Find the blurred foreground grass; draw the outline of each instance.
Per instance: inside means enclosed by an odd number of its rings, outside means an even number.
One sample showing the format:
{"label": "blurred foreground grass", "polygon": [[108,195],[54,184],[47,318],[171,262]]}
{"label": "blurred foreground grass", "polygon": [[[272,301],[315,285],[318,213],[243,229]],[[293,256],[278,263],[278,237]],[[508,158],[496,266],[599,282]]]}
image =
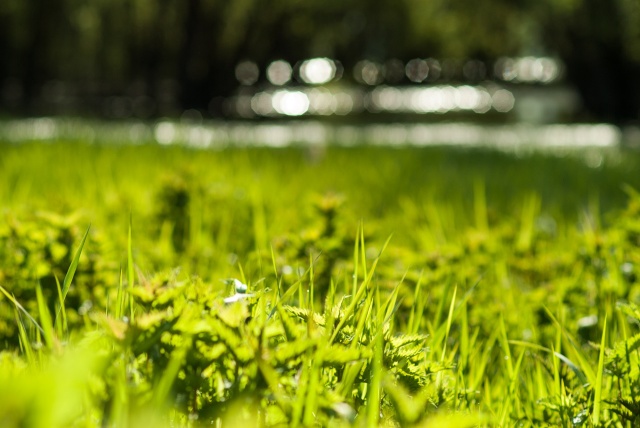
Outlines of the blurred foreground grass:
{"label": "blurred foreground grass", "polygon": [[490,151],[423,148],[230,149],[217,152],[151,145],[115,146],[58,142],[51,144],[7,144],[0,146],[0,287],[0,426],[264,426],[636,426],[640,421],[640,377],[638,369],[640,230],[640,156],[635,152],[593,151],[553,158],[532,154],[518,158]]}

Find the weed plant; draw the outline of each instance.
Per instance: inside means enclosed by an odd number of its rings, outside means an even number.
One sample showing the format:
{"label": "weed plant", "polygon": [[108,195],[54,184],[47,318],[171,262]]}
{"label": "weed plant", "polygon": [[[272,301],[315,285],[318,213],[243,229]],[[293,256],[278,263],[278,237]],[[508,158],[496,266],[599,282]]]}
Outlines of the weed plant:
{"label": "weed plant", "polygon": [[622,152],[586,154],[604,157],[597,168],[586,166],[581,156],[547,157],[531,154],[519,158],[494,152],[404,148],[327,148],[325,152],[296,149],[232,149],[216,152],[157,146],[93,145],[60,142],[45,144],[0,145],[0,346],[0,427],[131,426],[232,426],[567,427],[634,427],[640,425],[640,285],[640,183],[638,154]]}

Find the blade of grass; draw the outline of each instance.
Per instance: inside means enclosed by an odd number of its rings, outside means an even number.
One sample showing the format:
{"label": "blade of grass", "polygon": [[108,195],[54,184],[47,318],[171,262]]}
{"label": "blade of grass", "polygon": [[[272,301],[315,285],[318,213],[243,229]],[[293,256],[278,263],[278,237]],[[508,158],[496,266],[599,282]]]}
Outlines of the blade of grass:
{"label": "blade of grass", "polygon": [[307,352],[308,358],[312,362],[310,370],[309,379],[307,390],[306,398],[304,406],[303,425],[308,427],[314,425],[318,406],[318,386],[320,382],[322,362],[322,355],[319,355],[314,349],[310,347]]}
{"label": "blade of grass", "polygon": [[49,349],[53,349],[55,344],[55,334],[51,317],[51,315],[45,301],[40,284],[36,284],[36,293],[38,308],[39,316],[43,330],[43,334],[45,339],[45,343]]}
{"label": "blade of grass", "polygon": [[512,357],[509,345],[509,343],[506,331],[506,327],[504,321],[504,319],[501,315],[500,320],[500,331],[501,333],[499,337],[501,346],[503,350],[505,357],[507,368],[507,372],[509,379],[513,378],[514,372]]}
{"label": "blade of grass", "polygon": [[[309,272],[309,285],[308,308],[311,314],[315,313],[314,312],[314,276],[315,278],[314,271],[314,264],[313,257],[310,253],[309,258],[309,265],[310,263]],[[307,319],[313,320],[313,316],[311,316]]]}
{"label": "blade of grass", "polygon": [[[350,346],[353,349],[358,347],[364,333],[366,323],[370,316],[374,304],[373,297],[368,297],[358,318],[358,322]],[[329,342],[332,343],[332,341]]]}
{"label": "blade of grass", "polygon": [[462,371],[468,365],[469,359],[469,345],[470,341],[468,321],[467,304],[465,300],[460,304],[461,310],[461,318],[459,322],[460,328],[460,345],[459,360],[458,369]]}
{"label": "blade of grass", "polygon": [[364,237],[364,225],[362,221],[361,220],[360,227],[360,247],[361,255],[360,254],[363,270],[363,272],[365,279],[368,275],[367,265],[366,258],[366,253]]}
{"label": "blade of grass", "polygon": [[517,239],[516,248],[521,251],[527,251],[531,246],[534,237],[535,227],[535,220],[539,213],[540,207],[540,198],[535,194],[529,194],[522,203],[521,223],[520,230]]}
{"label": "blade of grass", "polygon": [[300,423],[302,418],[308,392],[309,381],[310,373],[309,373],[311,369],[308,364],[303,364],[300,375],[299,380],[296,396],[293,404],[291,421],[290,422],[293,428],[297,427]]}
{"label": "blade of grass", "polygon": [[[444,342],[444,338],[450,329],[450,325],[446,322],[440,325],[439,316],[435,318],[438,319],[437,323],[427,325],[429,333],[432,337],[432,343],[436,345],[440,345]],[[451,306],[446,321],[457,319],[464,306],[472,294],[475,288],[479,284],[479,280],[467,291],[454,309],[453,313],[451,315]],[[438,311],[439,313],[443,312],[449,292],[451,282],[449,281],[446,286],[446,288],[438,304]],[[435,356],[440,349],[435,347],[430,351]],[[456,293],[454,293],[454,300],[450,303],[455,303]],[[453,288],[457,291],[457,286]]]}
{"label": "blade of grass", "polygon": [[401,286],[406,276],[406,271],[405,273],[399,282],[397,283],[392,292],[385,302],[382,308],[384,311],[383,325],[389,323],[393,324],[393,317],[397,310],[403,299],[400,300],[400,302],[397,302],[398,294]]}
{"label": "blade of grass", "polygon": [[443,363],[445,359],[447,343],[452,323],[453,315],[455,306],[457,290],[457,285],[454,289],[449,311],[447,319],[445,333],[443,342],[441,358],[441,362]]}
{"label": "blade of grass", "polygon": [[61,285],[56,275],[55,277],[56,287],[58,298],[58,311],[62,316],[62,324],[60,324],[60,321],[57,315],[54,323],[59,337],[62,337],[63,333],[68,331],[66,310],[64,302],[64,297],[62,291]]}
{"label": "blade of grass", "polygon": [[[352,288],[351,295],[354,296],[356,295],[358,287],[358,283],[359,255],[359,247],[360,243],[359,234],[360,232],[359,229],[356,235],[354,247],[354,254],[353,258],[354,264],[354,268]],[[346,293],[349,294],[348,290]]]}
{"label": "blade of grass", "polygon": [[0,290],[14,305],[18,309],[26,315],[27,317],[44,336],[44,331],[40,324],[36,321],[34,317],[30,315],[28,311],[17,301],[13,295],[9,294],[5,288],[0,285]]}
{"label": "blade of grass", "polygon": [[[75,253],[71,263],[63,281],[62,290],[62,302],[64,302],[68,293],[74,276],[76,272],[81,254],[90,230],[91,226],[89,226],[85,232],[78,248]],[[62,310],[62,306],[60,309]]]}
{"label": "blade of grass", "polygon": [[533,349],[547,353],[551,353],[553,351],[552,350],[543,346],[534,343],[517,340],[510,340],[507,342],[511,345],[515,345],[525,347],[532,349]]}
{"label": "blade of grass", "polygon": [[[128,285],[129,289],[133,289],[134,283],[134,267],[133,263],[132,240],[132,215],[130,212],[128,232],[127,249],[127,273]],[[134,323],[134,304],[133,295],[130,293],[129,300],[130,318],[130,322]]]}
{"label": "blade of grass", "polygon": [[380,254],[375,260],[371,268],[356,293],[353,297],[351,302],[345,311],[343,316],[335,330],[331,339],[330,343],[334,342],[337,335],[342,328],[353,313],[360,300],[371,284],[371,282],[381,255],[386,249],[391,239],[390,235],[380,252]]}
{"label": "blade of grass", "polygon": [[19,339],[21,348],[30,366],[33,366],[35,362],[35,357],[32,346],[21,318],[20,313],[16,306],[15,311],[15,317],[19,332]]}
{"label": "blade of grass", "polygon": [[[594,385],[596,381],[596,375],[589,363],[588,359],[584,356],[575,340],[552,313],[549,309],[543,306],[547,314],[558,328],[558,343],[556,343],[556,349],[560,349],[560,341],[563,337],[570,346],[571,347],[566,347],[565,355],[563,355],[558,351],[553,350],[555,355],[564,362],[570,361],[572,363],[568,365],[579,375],[582,373],[581,380],[592,385]],[[572,360],[568,354],[571,349],[573,358]],[[560,354],[564,358],[559,358]]]}
{"label": "blade of grass", "polygon": [[441,298],[439,300],[435,315],[431,325],[434,331],[439,330],[444,327],[441,323],[441,319],[447,302],[447,298],[449,294],[452,284],[452,279],[449,275],[443,289]]}
{"label": "blade of grass", "polygon": [[[509,380],[509,388],[503,403],[499,426],[507,426],[506,420],[513,411],[513,403],[518,397],[517,387],[519,378],[520,369],[526,352],[523,350],[517,360],[515,366],[511,367],[511,361],[509,365],[511,369],[512,375]],[[516,414],[511,416],[517,416]]]}
{"label": "blade of grass", "polygon": [[126,298],[125,300],[125,295],[123,292],[124,288],[123,277],[123,270],[120,266],[119,273],[119,279],[117,291],[116,301],[115,316],[116,320],[120,320],[122,317],[124,309]]}
{"label": "blade of grass", "polygon": [[[279,284],[278,272],[277,268],[275,255],[273,247],[273,245],[270,245],[270,251],[273,269],[276,282],[276,284]],[[279,287],[277,287],[275,296],[279,295]]]}
{"label": "blade of grass", "polygon": [[271,318],[277,310],[277,307],[289,299],[298,291],[303,280],[309,273],[309,268],[304,273],[304,274],[299,277],[285,292],[277,301],[274,305],[270,313],[268,318],[271,319]]}
{"label": "blade of grass", "polygon": [[553,355],[566,364],[576,375],[582,384],[585,385],[589,383],[589,382],[582,369],[567,357],[559,352],[553,352]]}
{"label": "blade of grass", "polygon": [[498,340],[499,330],[495,329],[489,338],[485,341],[483,346],[479,348],[477,353],[481,354],[473,358],[474,364],[469,366],[469,375],[468,388],[475,389],[481,387],[486,375],[486,370],[491,364],[491,358],[492,350],[496,341]]}
{"label": "blade of grass", "polygon": [[417,282],[415,287],[413,303],[411,309],[407,326],[407,332],[410,334],[416,334],[419,330],[421,324],[423,311],[424,311],[425,301],[421,294],[421,285],[424,272],[425,271],[421,271]]}
{"label": "blade of grass", "polygon": [[159,382],[154,388],[153,400],[155,404],[156,408],[161,408],[165,405],[173,384],[180,370],[181,365],[185,360],[187,352],[191,345],[191,337],[184,337],[184,345],[174,350],[171,355],[167,366],[163,372]]}
{"label": "blade of grass", "polygon": [[114,389],[113,398],[111,401],[109,422],[114,426],[127,426],[127,422],[129,411],[129,399],[127,391],[128,387],[127,376],[127,365],[124,358],[116,360],[113,367],[114,373]]}
{"label": "blade of grass", "polygon": [[286,394],[283,390],[283,387],[281,382],[279,373],[272,367],[270,363],[261,358],[258,361],[258,367],[264,379],[269,387],[270,392],[273,396],[274,400],[278,405],[286,414],[290,414],[293,410],[290,398]]}
{"label": "blade of grass", "polygon": [[367,389],[366,422],[366,427],[373,427],[378,426],[380,415],[381,385],[383,374],[383,349],[384,345],[383,338],[383,327],[381,319],[378,324],[374,342],[374,353],[372,361],[370,380]]}
{"label": "blade of grass", "polygon": [[593,425],[597,428],[600,424],[600,418],[602,395],[602,382],[604,370],[604,361],[607,327],[607,319],[605,315],[603,326],[603,330],[600,348],[598,364],[597,378],[595,388],[595,392],[593,412]]}

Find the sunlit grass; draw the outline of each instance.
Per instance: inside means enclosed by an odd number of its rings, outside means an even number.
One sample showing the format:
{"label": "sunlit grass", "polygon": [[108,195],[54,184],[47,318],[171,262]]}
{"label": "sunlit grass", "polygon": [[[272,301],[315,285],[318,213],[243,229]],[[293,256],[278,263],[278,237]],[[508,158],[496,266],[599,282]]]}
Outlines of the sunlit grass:
{"label": "sunlit grass", "polygon": [[0,425],[5,426],[348,426],[634,426],[640,421],[638,355],[640,240],[640,198],[636,176],[627,172],[639,162],[635,153],[608,160],[597,170],[575,158],[513,157],[488,152],[373,148],[331,149],[317,158],[301,149],[210,152],[152,146],[114,147],[62,143],[1,147],[0,196],[4,209],[0,230],[0,370]]}

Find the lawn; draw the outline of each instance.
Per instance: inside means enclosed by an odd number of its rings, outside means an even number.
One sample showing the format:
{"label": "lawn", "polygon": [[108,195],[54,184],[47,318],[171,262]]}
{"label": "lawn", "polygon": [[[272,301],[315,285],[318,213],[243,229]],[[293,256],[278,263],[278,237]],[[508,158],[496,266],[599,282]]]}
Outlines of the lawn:
{"label": "lawn", "polygon": [[394,147],[234,148],[207,150],[152,144],[94,144],[64,141],[48,142],[0,143],[0,427],[131,426],[399,426],[403,427],[548,426],[634,427],[640,424],[639,324],[640,320],[640,153],[618,149],[566,153],[556,156],[531,153],[518,156],[482,149]]}

